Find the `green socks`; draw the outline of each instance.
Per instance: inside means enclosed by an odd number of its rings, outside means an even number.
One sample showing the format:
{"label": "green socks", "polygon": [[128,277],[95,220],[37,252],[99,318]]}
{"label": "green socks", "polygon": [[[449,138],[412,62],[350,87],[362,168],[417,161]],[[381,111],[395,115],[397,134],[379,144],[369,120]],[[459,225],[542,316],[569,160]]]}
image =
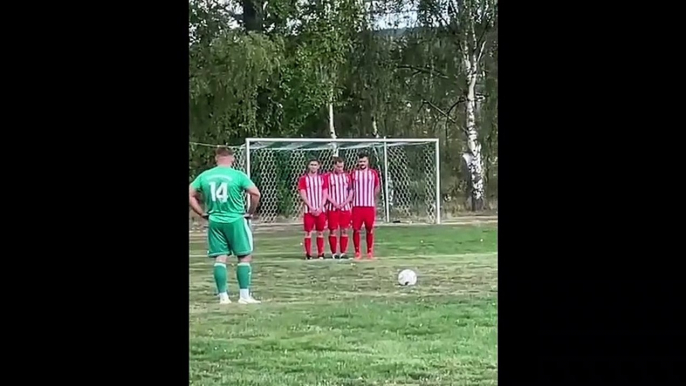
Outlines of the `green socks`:
{"label": "green socks", "polygon": [[237,264],[236,272],[240,293],[241,298],[245,298],[249,297],[249,291],[251,279],[251,267],[250,263],[242,262]]}
{"label": "green socks", "polygon": [[226,263],[214,263],[214,277],[217,289],[219,294],[227,292],[227,272]]}
{"label": "green socks", "polygon": [[[236,270],[236,274],[240,292],[240,298],[249,298],[249,290],[251,282],[251,276],[252,272],[250,263],[243,262],[237,264]],[[227,279],[227,267],[225,263],[216,262],[214,265],[214,277],[218,294],[227,293],[228,288]]]}
{"label": "green socks", "polygon": [[239,289],[249,289],[251,280],[251,267],[250,263],[241,262],[237,264],[236,272]]}

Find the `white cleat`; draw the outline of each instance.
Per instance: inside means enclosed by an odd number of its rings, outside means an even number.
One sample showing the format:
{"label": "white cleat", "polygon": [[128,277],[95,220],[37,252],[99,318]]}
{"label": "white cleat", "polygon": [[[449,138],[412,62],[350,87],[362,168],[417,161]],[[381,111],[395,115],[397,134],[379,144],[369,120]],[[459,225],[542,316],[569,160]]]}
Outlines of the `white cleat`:
{"label": "white cleat", "polygon": [[248,298],[240,298],[238,301],[239,304],[258,304],[262,302],[255,299],[252,296]]}
{"label": "white cleat", "polygon": [[228,296],[228,294],[223,294],[223,297],[221,294],[219,297],[220,301],[218,302],[221,304],[230,304],[232,303]]}

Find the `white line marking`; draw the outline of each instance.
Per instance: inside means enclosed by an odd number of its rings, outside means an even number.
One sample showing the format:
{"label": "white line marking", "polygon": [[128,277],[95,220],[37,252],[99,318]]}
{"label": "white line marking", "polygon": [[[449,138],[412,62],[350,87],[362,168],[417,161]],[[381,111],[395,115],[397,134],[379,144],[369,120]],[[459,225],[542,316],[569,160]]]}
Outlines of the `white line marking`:
{"label": "white line marking", "polygon": [[[277,245],[271,244],[264,245],[266,240],[262,240],[258,246],[261,249],[279,249],[283,250],[284,247],[290,247],[302,249],[302,253],[304,253],[302,242],[298,242],[298,239],[292,238],[282,238]],[[203,247],[207,244],[205,240],[191,240],[190,244],[194,245],[189,249],[193,250],[204,249],[198,247]],[[375,246],[384,245],[384,246],[391,245],[398,245],[398,243],[388,242],[381,242],[375,241],[374,244]],[[280,239],[271,237],[267,239],[270,241],[277,241]],[[419,248],[420,247],[425,244],[418,243]],[[408,244],[401,244],[405,247]],[[292,243],[284,243],[289,241]],[[328,248],[328,244],[326,247]]]}
{"label": "white line marking", "polygon": [[[380,259],[417,258],[433,258],[468,257],[487,257],[497,255],[499,252],[487,252],[483,253],[475,253],[453,254],[427,254],[386,256],[375,256],[375,260]],[[274,253],[261,253],[255,256],[258,258],[261,256],[269,256],[284,255],[289,256],[283,260],[269,260],[263,262],[278,263],[301,263],[305,261],[304,259],[297,259],[293,258],[294,254]],[[356,262],[355,261],[352,257],[348,259],[339,260],[329,259],[331,258],[320,260],[323,261],[343,261]],[[207,257],[207,254],[192,254],[188,257],[193,258]],[[318,258],[313,260],[309,262],[320,261]],[[370,261],[363,258],[361,261]]]}
{"label": "white line marking", "polygon": [[[291,235],[289,236],[265,236],[261,238],[262,240],[277,241],[282,241],[291,240],[295,241],[299,239],[302,240],[301,235]],[[188,240],[192,243],[198,243],[205,242],[206,235],[191,235],[191,240]]]}
{"label": "white line marking", "polygon": [[[283,253],[285,252],[278,252],[273,251],[269,252],[262,252],[256,255],[261,256],[294,256],[299,254],[296,252],[290,252]],[[207,257],[207,255],[205,254],[190,254],[189,257]],[[188,251],[191,252],[199,252],[196,250],[194,251]],[[303,250],[302,255],[304,255],[304,251]]]}
{"label": "white line marking", "polygon": [[[466,219],[450,221],[445,221],[441,224],[421,223],[384,223],[376,224],[375,227],[406,227],[429,226],[445,227],[456,226],[475,225],[494,224],[498,223],[498,217],[484,217],[482,218]],[[265,224],[253,223],[253,233],[276,233],[282,231],[288,231],[295,230],[303,225],[295,223],[291,224]],[[206,234],[205,230],[189,230],[189,235],[193,237],[203,236]]]}

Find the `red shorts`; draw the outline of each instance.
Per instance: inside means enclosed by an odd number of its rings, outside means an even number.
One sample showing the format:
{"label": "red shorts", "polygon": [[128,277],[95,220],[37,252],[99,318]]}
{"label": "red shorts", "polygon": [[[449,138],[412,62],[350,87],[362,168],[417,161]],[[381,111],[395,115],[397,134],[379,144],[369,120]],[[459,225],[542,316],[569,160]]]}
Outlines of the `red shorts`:
{"label": "red shorts", "polygon": [[376,214],[376,207],[352,207],[352,226],[353,230],[359,231],[362,227],[363,224],[366,230],[371,230],[374,226]]}
{"label": "red shorts", "polygon": [[351,212],[343,210],[332,210],[327,213],[329,230],[335,230],[339,228],[344,229],[350,227],[351,216]]}
{"label": "red shorts", "polygon": [[321,213],[316,217],[310,213],[305,213],[303,218],[304,230],[306,232],[311,232],[314,228],[319,232],[325,231],[326,223],[326,213]]}

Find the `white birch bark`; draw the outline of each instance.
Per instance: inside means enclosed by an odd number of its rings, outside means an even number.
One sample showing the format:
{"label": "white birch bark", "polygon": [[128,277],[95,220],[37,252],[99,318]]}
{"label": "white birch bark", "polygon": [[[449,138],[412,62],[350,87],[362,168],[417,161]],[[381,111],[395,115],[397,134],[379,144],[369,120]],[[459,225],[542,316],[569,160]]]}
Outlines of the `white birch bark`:
{"label": "white birch bark", "polygon": [[[335,140],[337,139],[337,135],[334,124],[334,115],[333,104],[331,101],[328,106],[329,114],[329,134],[331,138],[331,139]],[[335,157],[339,156],[338,142],[333,142],[333,156]]]}
{"label": "white birch bark", "polygon": [[476,88],[479,72],[479,62],[481,54],[486,42],[482,42],[478,52],[465,52],[468,50],[463,50],[462,57],[466,73],[465,119],[465,127],[467,135],[466,141],[467,147],[467,151],[463,156],[466,162],[470,175],[472,210],[479,210],[483,204],[484,194],[483,171],[483,160],[476,121]]}
{"label": "white birch bark", "polygon": [[[491,0],[475,0],[471,1],[459,1],[459,6],[455,7],[459,21],[460,31],[459,37],[461,50],[461,54],[466,82],[465,101],[465,126],[467,151],[462,155],[467,165],[470,176],[472,210],[480,210],[484,202],[484,178],[483,174],[484,168],[482,152],[477,123],[477,96],[476,87],[480,77],[484,74],[481,65],[482,59],[486,45],[485,33],[493,24],[497,15],[497,1]],[[481,31],[476,30],[478,24]]]}
{"label": "white birch bark", "polygon": [[372,118],[372,127],[373,131],[372,133],[373,137],[377,139],[380,138],[380,133],[379,135],[377,124],[375,118]]}

